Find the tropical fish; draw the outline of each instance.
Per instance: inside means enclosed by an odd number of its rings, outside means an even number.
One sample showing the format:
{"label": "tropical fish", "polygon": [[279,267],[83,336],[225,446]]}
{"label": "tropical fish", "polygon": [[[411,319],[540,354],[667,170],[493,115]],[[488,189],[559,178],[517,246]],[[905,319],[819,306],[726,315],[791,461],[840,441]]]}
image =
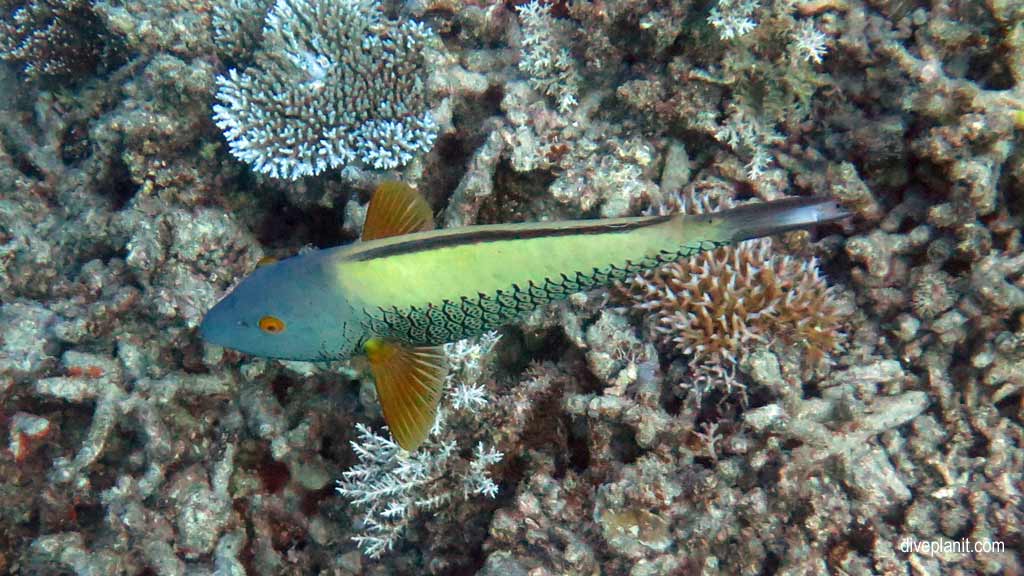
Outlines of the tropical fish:
{"label": "tropical fish", "polygon": [[207,341],[257,356],[308,361],[338,360],[366,354],[387,424],[398,445],[412,451],[425,439],[434,421],[446,371],[446,358],[441,345],[489,331],[543,305],[581,291],[604,286],[677,259],[745,240],[841,219],[849,214],[832,200],[816,197],[786,199],[700,215],[674,215],[590,220],[472,226],[434,231],[432,209],[416,191],[399,182],[385,182],[376,189],[370,201],[360,242],[300,255],[258,267],[206,315],[199,330]]}

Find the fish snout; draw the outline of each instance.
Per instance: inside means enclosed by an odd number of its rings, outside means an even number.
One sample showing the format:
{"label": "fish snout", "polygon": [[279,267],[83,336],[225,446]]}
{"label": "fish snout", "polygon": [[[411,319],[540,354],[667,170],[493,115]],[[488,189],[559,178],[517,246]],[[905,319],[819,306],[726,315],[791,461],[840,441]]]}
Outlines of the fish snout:
{"label": "fish snout", "polygon": [[200,324],[198,331],[201,338],[206,341],[221,346],[229,346],[233,333],[244,327],[245,322],[240,319],[236,312],[233,299],[229,296],[219,302],[207,312]]}

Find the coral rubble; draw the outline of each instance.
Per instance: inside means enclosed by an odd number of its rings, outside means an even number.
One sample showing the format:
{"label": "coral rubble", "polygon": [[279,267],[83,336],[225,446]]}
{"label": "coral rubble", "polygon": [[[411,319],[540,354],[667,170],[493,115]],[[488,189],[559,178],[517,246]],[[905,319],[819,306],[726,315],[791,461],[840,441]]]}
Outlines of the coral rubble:
{"label": "coral rubble", "polygon": [[102,19],[94,10],[93,3],[87,0],[56,1],[52,0],[32,0],[25,2],[7,0],[0,4],[0,9],[4,14],[0,19],[0,59],[21,64],[23,72],[29,76],[83,76],[95,71],[100,64],[115,59],[120,47],[120,39],[106,28]]}

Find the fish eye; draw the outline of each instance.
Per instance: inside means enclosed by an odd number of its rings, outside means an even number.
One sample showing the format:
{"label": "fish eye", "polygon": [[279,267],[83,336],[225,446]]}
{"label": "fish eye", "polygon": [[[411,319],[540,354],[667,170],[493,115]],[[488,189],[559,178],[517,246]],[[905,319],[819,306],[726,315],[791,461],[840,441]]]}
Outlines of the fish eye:
{"label": "fish eye", "polygon": [[285,323],[275,316],[267,315],[260,318],[258,325],[261,330],[269,334],[279,334],[285,330]]}

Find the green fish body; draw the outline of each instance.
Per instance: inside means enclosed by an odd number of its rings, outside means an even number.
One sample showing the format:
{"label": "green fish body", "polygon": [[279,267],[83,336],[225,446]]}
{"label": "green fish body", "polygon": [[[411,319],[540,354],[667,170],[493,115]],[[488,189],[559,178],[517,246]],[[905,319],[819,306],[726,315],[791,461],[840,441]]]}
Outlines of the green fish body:
{"label": "green fish body", "polygon": [[[308,361],[345,359],[364,352],[369,355],[387,420],[399,443],[409,450],[420,442],[431,425],[444,371],[443,355],[433,347],[489,331],[541,306],[579,292],[611,284],[676,259],[744,240],[844,218],[847,214],[832,201],[820,198],[797,198],[746,206],[713,214],[660,216],[542,223],[488,225],[434,231],[428,205],[409,188],[391,183],[382,186],[371,201],[363,242],[301,255],[257,269],[209,312],[199,329],[207,341],[259,356]],[[396,433],[406,407],[418,408],[408,419],[405,432]],[[382,381],[391,380],[398,389],[382,392]],[[402,404],[412,386],[416,402]],[[388,394],[396,395],[389,416]]]}
{"label": "green fish body", "polygon": [[[683,240],[673,217],[616,219],[611,221],[479,226],[462,229],[428,232],[357,245],[336,255],[336,280],[358,305],[361,326],[368,336],[391,338],[413,345],[437,345],[470,337],[503,325],[536,308],[578,292],[610,284],[670,261],[724,244],[709,238]],[[395,279],[380,286],[379,278]]]}

